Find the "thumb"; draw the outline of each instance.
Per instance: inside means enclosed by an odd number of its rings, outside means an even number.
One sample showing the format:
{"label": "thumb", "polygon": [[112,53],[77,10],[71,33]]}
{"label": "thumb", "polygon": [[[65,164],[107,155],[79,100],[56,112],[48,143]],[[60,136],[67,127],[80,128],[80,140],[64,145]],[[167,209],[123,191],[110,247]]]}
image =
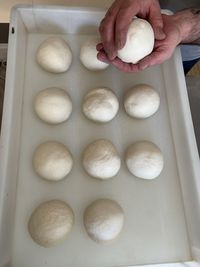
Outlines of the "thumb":
{"label": "thumb", "polygon": [[157,40],[164,40],[166,38],[166,34],[164,32],[162,27],[156,25],[155,27],[154,25],[154,32],[156,41]]}
{"label": "thumb", "polygon": [[163,19],[161,14],[160,7],[158,6],[152,5],[150,11],[149,17],[149,21],[151,24],[154,30],[155,38],[157,40],[161,40],[165,39],[166,35],[164,32],[163,27]]}
{"label": "thumb", "polygon": [[161,51],[154,51],[149,55],[147,56],[138,63],[140,71],[141,70],[147,69],[146,68],[151,66],[160,64],[164,62],[168,57],[168,55],[166,51],[161,49]]}

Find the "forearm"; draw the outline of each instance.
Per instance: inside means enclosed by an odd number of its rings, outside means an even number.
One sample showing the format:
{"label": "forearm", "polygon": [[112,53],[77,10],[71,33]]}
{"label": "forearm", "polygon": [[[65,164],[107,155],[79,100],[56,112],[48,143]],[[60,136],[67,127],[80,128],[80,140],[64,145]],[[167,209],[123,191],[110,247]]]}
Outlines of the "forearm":
{"label": "forearm", "polygon": [[176,13],[174,16],[176,22],[180,32],[181,38],[181,43],[200,44],[200,7],[196,8],[193,8],[185,9]]}

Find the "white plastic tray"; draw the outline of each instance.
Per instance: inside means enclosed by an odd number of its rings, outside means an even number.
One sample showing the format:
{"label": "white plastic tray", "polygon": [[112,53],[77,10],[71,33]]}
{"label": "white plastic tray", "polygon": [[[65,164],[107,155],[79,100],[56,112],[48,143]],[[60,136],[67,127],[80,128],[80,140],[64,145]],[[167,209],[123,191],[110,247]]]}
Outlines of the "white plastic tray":
{"label": "white plastic tray", "polygon": [[[173,57],[161,66],[154,67],[136,74],[125,74],[111,67],[107,70],[99,73],[88,72],[79,62],[79,51],[81,43],[90,35],[96,35],[98,24],[104,14],[103,10],[50,7],[30,7],[22,6],[13,9],[10,31],[8,64],[0,154],[0,267],[33,267],[37,266],[60,267],[69,266],[80,267],[93,266],[106,267],[190,261],[198,261],[200,248],[199,177],[200,171],[198,155],[196,146],[179,50],[177,49]],[[157,144],[164,153],[165,167],[160,177],[152,181],[146,181],[133,177],[126,168],[124,161],[118,175],[113,179],[103,182],[88,177],[81,164],[81,153],[90,142],[99,138],[108,138],[115,144],[122,158],[126,147],[135,141],[148,140]],[[63,200],[70,204],[75,214],[75,225],[68,239],[60,246],[49,249],[42,248],[33,242],[27,230],[27,222],[34,208],[43,201],[56,198]],[[109,245],[99,245],[90,240],[84,229],[82,219],[84,210],[89,203],[98,198],[111,198],[120,203],[124,210],[126,219],[124,229],[118,241]],[[65,180],[55,183],[44,181],[35,174],[32,167],[32,156],[35,149],[40,143],[47,140],[56,140],[64,143],[70,150],[74,159],[74,166],[72,172]],[[52,85],[63,88],[70,94],[73,104],[73,112],[69,121],[57,126],[49,126],[38,119],[33,110],[33,99],[37,92]],[[104,85],[114,90],[119,99],[121,108],[117,116],[111,123],[100,125],[90,122],[82,115],[81,106],[83,97],[89,89]],[[50,74],[42,70],[35,61],[35,52],[41,41],[54,34],[60,34],[71,46],[73,53],[73,64],[66,74]],[[126,115],[123,109],[122,98],[125,91],[137,83],[147,83],[156,88],[161,98],[160,110],[151,118],[144,120],[133,120]]]}

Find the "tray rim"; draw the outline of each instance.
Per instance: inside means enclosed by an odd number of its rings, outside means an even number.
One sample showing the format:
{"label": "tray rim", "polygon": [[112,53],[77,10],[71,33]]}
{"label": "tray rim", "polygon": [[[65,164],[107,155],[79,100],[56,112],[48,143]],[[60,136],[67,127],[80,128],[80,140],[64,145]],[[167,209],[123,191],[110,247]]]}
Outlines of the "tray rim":
{"label": "tray rim", "polygon": [[[2,127],[0,139],[0,202],[0,230],[1,228],[1,217],[3,210],[4,201],[3,200],[3,192],[5,187],[6,181],[6,167],[8,163],[8,156],[10,147],[9,142],[11,137],[11,133],[9,133],[9,128],[12,122],[12,110],[9,105],[12,94],[14,90],[15,70],[14,64],[12,64],[15,53],[15,49],[12,40],[16,38],[15,36],[13,37],[12,33],[9,29],[8,58],[8,65],[6,78],[5,91],[5,95],[4,99],[3,108]],[[182,103],[185,102],[185,115],[184,113],[185,123],[184,128],[187,135],[188,141],[188,145],[190,154],[191,162],[193,166],[194,176],[197,180],[198,184],[200,184],[197,178],[197,174],[200,169],[198,153],[194,131],[194,128],[189,127],[192,121],[189,103],[188,99],[184,96],[181,100]],[[68,7],[56,5],[37,5],[33,8],[40,9],[55,9],[63,11],[68,10],[73,12],[81,11],[90,12],[104,12],[106,9],[91,7]],[[16,12],[17,12],[23,9],[31,9],[34,7],[31,5],[18,4],[12,8],[12,12],[10,25],[10,30],[14,26],[16,22]],[[150,264],[149,266],[159,266],[170,265],[163,262],[163,264]],[[184,77],[178,77],[179,81],[186,87],[185,82],[180,79]],[[176,50],[176,54],[180,57],[180,52],[178,47]],[[177,65],[178,59],[174,57],[177,62],[175,63]],[[189,147],[191,143],[194,147]],[[200,265],[196,261],[195,264]],[[198,194],[199,199],[200,198],[200,194]],[[196,257],[199,258],[200,261],[200,257]]]}

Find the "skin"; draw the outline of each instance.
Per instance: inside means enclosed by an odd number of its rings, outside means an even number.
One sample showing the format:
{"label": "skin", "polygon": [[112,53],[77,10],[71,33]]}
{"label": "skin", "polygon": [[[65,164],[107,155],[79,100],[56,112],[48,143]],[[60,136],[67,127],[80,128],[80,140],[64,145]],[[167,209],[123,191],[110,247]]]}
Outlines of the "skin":
{"label": "skin", "polygon": [[[200,8],[192,8],[180,11],[171,16],[163,15],[160,14],[160,7],[157,0],[116,0],[107,13],[100,26],[100,31],[102,43],[97,45],[98,55],[98,59],[113,65],[119,69],[126,72],[137,72],[151,66],[160,64],[171,57],[177,45],[181,43],[200,44]],[[138,64],[125,63],[116,57],[117,50],[122,48],[126,41],[127,30],[134,15],[136,15],[141,18],[147,19],[151,24],[154,30],[155,36],[155,45],[152,53],[137,63]]]}
{"label": "skin", "polygon": [[141,18],[147,18],[154,28],[156,39],[161,40],[166,37],[163,31],[163,23],[160,11],[159,1],[155,0],[116,0],[108,10],[105,16],[100,25],[99,31],[100,31],[103,46],[107,54],[109,59],[111,60],[115,58],[117,53],[117,50],[122,48],[125,45],[127,32],[133,17],[136,15]]}

